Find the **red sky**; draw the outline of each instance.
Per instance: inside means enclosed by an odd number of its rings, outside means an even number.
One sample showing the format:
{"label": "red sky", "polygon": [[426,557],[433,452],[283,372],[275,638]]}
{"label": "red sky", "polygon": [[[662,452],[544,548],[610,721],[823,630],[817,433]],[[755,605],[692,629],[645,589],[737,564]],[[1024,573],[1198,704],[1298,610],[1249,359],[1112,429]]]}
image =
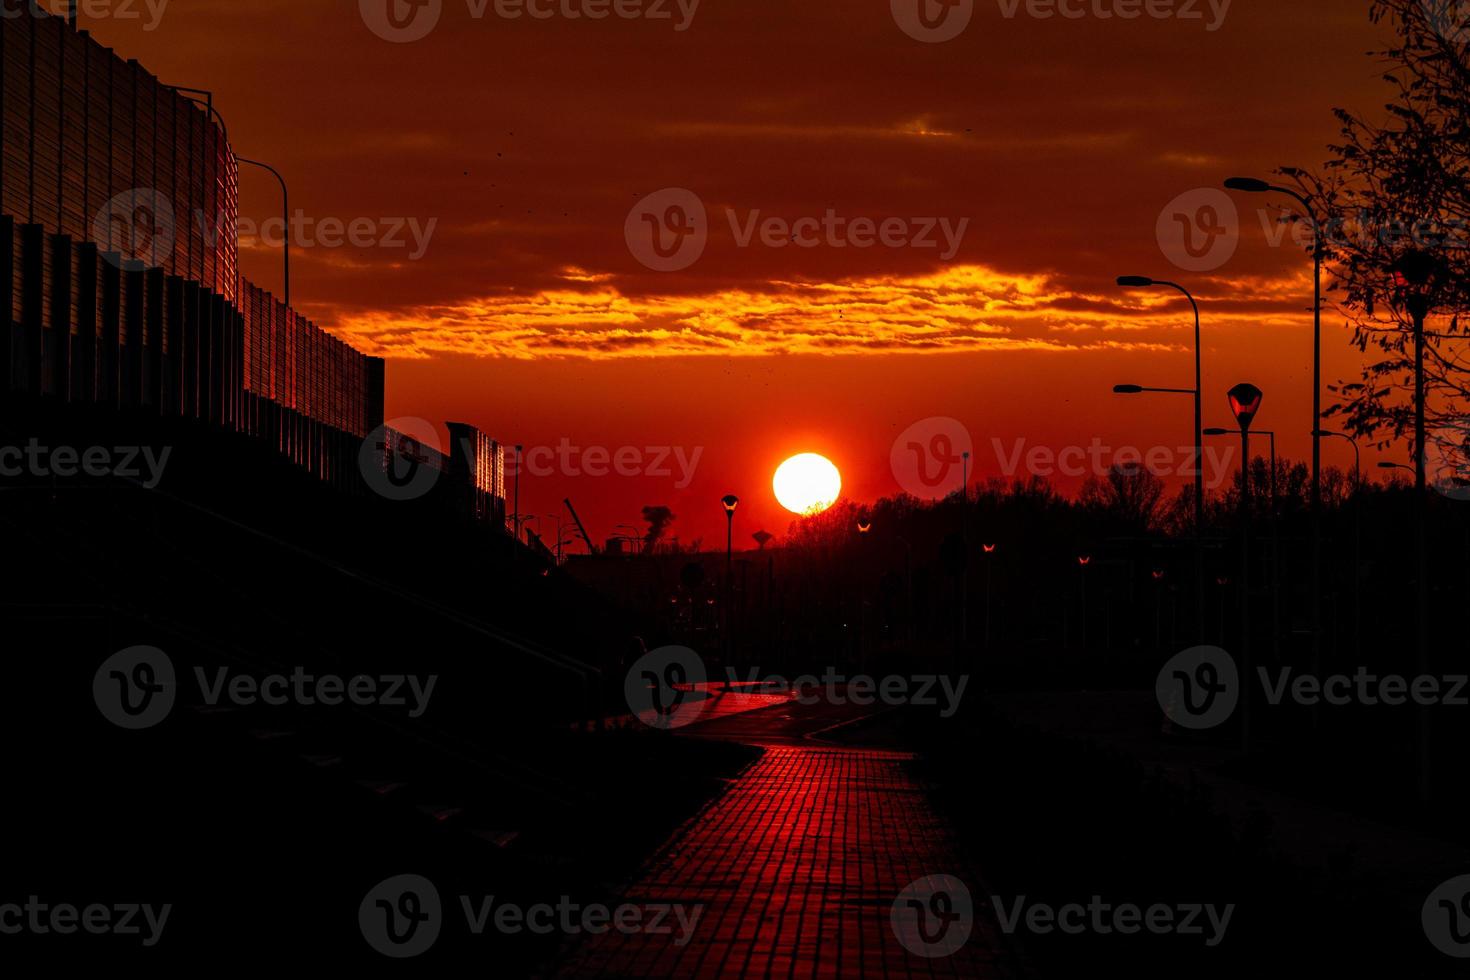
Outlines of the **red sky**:
{"label": "red sky", "polygon": [[[1239,198],[1242,231],[1236,254],[1214,270],[1182,270],[1163,253],[1155,228],[1172,199],[1232,175],[1321,162],[1334,135],[1333,106],[1373,111],[1386,98],[1366,51],[1377,45],[1364,0],[1234,0],[1218,27],[1207,0],[1160,5],[1199,9],[1204,19],[1098,18],[1131,0],[1071,0],[1081,18],[1033,18],[1007,0],[976,0],[969,27],[948,43],[921,43],[900,30],[888,0],[703,0],[684,31],[672,19],[505,19],[464,0],[443,0],[438,24],[420,41],[392,44],[370,30],[357,0],[172,0],[158,19],[84,18],[84,26],[170,83],[212,89],[238,153],[275,164],[307,220],[435,221],[426,249],[298,244],[293,254],[293,297],[299,309],[389,363],[388,415],[474,422],[503,442],[552,447],[677,447],[699,464],[683,488],[672,457],[669,476],[523,476],[523,511],[550,515],[568,493],[598,540],[651,503],[671,506],[682,539],[722,534],[721,494],[743,497],[736,533],[784,532],[789,521],[769,490],[774,465],[794,451],[823,452],[843,470],[846,494],[864,500],[899,490],[888,456],[896,435],[929,416],[955,417],[971,432],[981,477],[1000,472],[994,446],[1178,446],[1190,439],[1187,398],[1112,396],[1114,381],[1185,387],[1192,382],[1188,309],[1164,294],[1123,294],[1111,284],[1117,273],[1141,273],[1188,283],[1205,307],[1206,425],[1226,422],[1225,388],[1249,379],[1267,392],[1258,426],[1278,429],[1282,453],[1304,456],[1310,427],[1310,263],[1300,250],[1268,244],[1255,210],[1266,198]],[[821,218],[830,210],[843,219],[969,220],[954,256],[926,247],[740,246],[737,230],[752,217]],[[690,268],[662,273],[640,263],[624,235],[631,207],[665,187],[693,191],[708,212],[708,247]],[[274,184],[248,168],[242,175],[242,215],[257,222],[279,211]],[[1357,374],[1340,316],[1326,315],[1326,380]],[[241,258],[246,276],[278,290],[279,251],[250,241]],[[1328,462],[1350,463],[1345,445],[1326,444]]]}

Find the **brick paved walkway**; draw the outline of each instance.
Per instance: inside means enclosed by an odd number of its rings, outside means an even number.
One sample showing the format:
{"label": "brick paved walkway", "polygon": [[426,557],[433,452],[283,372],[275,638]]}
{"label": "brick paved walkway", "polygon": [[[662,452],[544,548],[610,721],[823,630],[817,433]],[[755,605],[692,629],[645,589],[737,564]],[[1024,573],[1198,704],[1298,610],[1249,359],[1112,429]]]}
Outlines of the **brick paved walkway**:
{"label": "brick paved walkway", "polygon": [[[675,902],[706,907],[687,944],[678,946],[671,935],[605,933],[574,948],[561,970],[563,976],[680,977],[1013,977],[1020,973],[1003,949],[988,909],[977,907],[970,939],[953,955],[928,959],[905,950],[891,925],[890,912],[899,893],[916,880],[932,874],[951,874],[967,884],[978,907],[985,899],[983,884],[963,867],[950,833],[905,765],[910,756],[890,751],[794,745],[786,741],[765,745],[765,755],[675,837],[622,896],[625,902],[643,905]],[[774,729],[791,718],[779,708],[745,716],[745,723],[768,716]]]}

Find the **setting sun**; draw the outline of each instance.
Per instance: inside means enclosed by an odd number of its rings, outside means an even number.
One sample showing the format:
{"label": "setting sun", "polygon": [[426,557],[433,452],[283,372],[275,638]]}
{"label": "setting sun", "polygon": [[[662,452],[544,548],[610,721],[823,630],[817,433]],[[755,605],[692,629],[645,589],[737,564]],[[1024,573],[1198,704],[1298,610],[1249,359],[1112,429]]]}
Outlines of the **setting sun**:
{"label": "setting sun", "polygon": [[810,515],[825,511],[837,501],[841,491],[841,476],[835,465],[823,456],[811,452],[788,458],[776,471],[773,480],[773,489],[778,502],[788,510],[801,515]]}

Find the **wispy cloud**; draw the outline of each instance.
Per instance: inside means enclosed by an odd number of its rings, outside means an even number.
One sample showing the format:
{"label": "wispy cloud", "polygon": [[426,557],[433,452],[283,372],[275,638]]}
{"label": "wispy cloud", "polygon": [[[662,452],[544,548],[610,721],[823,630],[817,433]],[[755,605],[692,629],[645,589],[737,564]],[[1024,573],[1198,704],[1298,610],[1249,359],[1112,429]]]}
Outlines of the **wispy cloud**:
{"label": "wispy cloud", "polygon": [[[565,269],[564,278],[577,286],[406,310],[348,313],[335,318],[340,331],[359,346],[383,357],[425,357],[444,352],[510,358],[572,357],[757,356],[800,354],[926,353],[994,350],[1173,349],[1185,345],[1183,318],[1170,303],[1149,295],[1126,307],[1113,296],[1095,296],[1066,287],[1056,276],[1009,276],[979,265],[962,265],[928,275],[863,277],[833,282],[773,281],[758,289],[726,288],[702,294],[628,295],[606,276],[581,269]],[[1216,319],[1215,327],[1262,323],[1249,300],[1269,300],[1279,284],[1263,281],[1233,299],[1247,307]]]}

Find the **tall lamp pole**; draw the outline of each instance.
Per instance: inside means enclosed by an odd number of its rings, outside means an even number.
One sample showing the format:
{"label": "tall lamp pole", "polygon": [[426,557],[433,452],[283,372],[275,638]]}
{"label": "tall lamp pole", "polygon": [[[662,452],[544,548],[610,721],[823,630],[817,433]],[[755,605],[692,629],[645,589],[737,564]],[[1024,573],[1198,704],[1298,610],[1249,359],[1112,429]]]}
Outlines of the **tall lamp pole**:
{"label": "tall lamp pole", "polygon": [[1310,501],[1311,525],[1311,568],[1312,660],[1314,672],[1320,673],[1321,641],[1322,626],[1321,619],[1321,439],[1316,433],[1321,429],[1321,334],[1323,243],[1320,221],[1312,204],[1305,195],[1292,188],[1249,177],[1230,177],[1223,183],[1227,189],[1247,193],[1279,193],[1289,196],[1301,204],[1304,217],[1310,222],[1313,232],[1314,301],[1313,306],[1313,358],[1312,483]]}
{"label": "tall lamp pole", "polygon": [[1319,429],[1313,434],[1320,437],[1334,437],[1344,439],[1352,445],[1354,453],[1354,481],[1352,494],[1353,524],[1353,560],[1352,564],[1354,627],[1354,644],[1355,652],[1361,653],[1362,639],[1361,615],[1362,611],[1361,588],[1361,511],[1360,502],[1357,498],[1362,486],[1361,457],[1360,447],[1356,439],[1345,433]]}
{"label": "tall lamp pole", "polygon": [[1230,407],[1239,424],[1242,444],[1241,491],[1242,554],[1240,594],[1241,598],[1241,690],[1242,722],[1241,735],[1243,751],[1248,755],[1251,747],[1251,696],[1250,573],[1251,513],[1249,469],[1249,432],[1251,423],[1259,411],[1263,398],[1261,390],[1250,383],[1240,383],[1229,390],[1228,395]]}
{"label": "tall lamp pole", "polygon": [[[1279,559],[1280,545],[1277,485],[1277,462],[1275,432],[1271,430],[1254,430],[1256,434],[1268,436],[1270,447],[1270,463],[1269,488],[1272,543],[1272,568],[1271,572],[1272,600],[1272,651],[1274,662],[1280,665],[1280,564]],[[1231,435],[1230,431],[1223,428],[1206,428],[1203,435],[1214,437]]]}
{"label": "tall lamp pole", "polygon": [[1204,584],[1203,539],[1204,515],[1202,405],[1202,363],[1200,313],[1197,301],[1185,287],[1175,282],[1143,276],[1119,276],[1116,281],[1118,286],[1125,288],[1146,288],[1161,287],[1177,290],[1189,301],[1194,315],[1195,338],[1194,347],[1195,384],[1193,390],[1163,389],[1150,389],[1127,385],[1115,386],[1114,393],[1136,393],[1134,389],[1140,391],[1161,390],[1192,394],[1194,399],[1193,439],[1195,455],[1194,518],[1195,569],[1197,605],[1197,630],[1204,630]]}
{"label": "tall lamp pole", "polygon": [[733,652],[733,645],[730,641],[729,632],[731,619],[728,608],[731,594],[733,561],[733,518],[740,500],[735,494],[727,494],[720,500],[727,517],[727,540],[726,567],[724,579],[723,598],[721,604],[721,640],[725,648],[726,686],[727,691],[731,672],[729,668]]}

